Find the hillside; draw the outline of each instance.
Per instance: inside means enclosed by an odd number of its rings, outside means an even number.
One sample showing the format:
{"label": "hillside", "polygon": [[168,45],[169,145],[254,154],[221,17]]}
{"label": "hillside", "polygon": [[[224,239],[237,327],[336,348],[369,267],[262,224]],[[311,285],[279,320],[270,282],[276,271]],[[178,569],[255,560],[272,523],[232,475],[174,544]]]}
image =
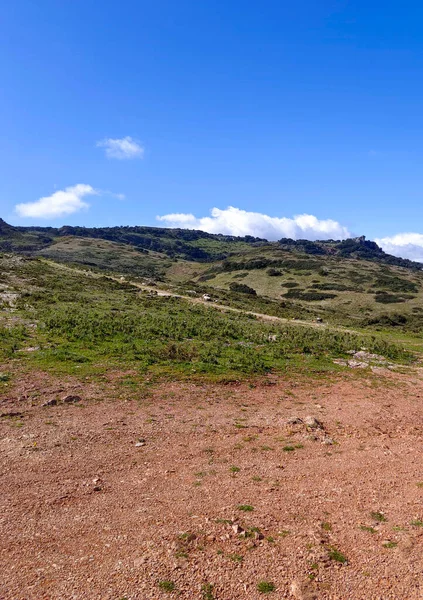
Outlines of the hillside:
{"label": "hillside", "polygon": [[171,258],[177,258],[199,262],[210,262],[224,259],[233,254],[248,252],[252,248],[266,246],[272,248],[281,248],[287,252],[310,255],[351,257],[413,269],[423,269],[423,264],[386,254],[375,242],[366,240],[364,236],[340,241],[330,240],[319,241],[297,240],[283,238],[277,242],[269,242],[264,239],[251,236],[238,237],[220,234],[212,234],[197,230],[134,226],[94,228],[71,226],[64,226],[60,228],[44,227],[13,227],[0,218],[0,250],[34,253],[41,251],[55,243],[61,238],[90,238],[96,240],[105,240],[130,246],[147,251],[153,251],[165,254]]}
{"label": "hillside", "polygon": [[[1,598],[38,598],[100,597],[163,600],[169,597],[236,600],[243,597],[259,600],[265,594],[297,598],[346,598],[354,588],[384,594],[384,598],[411,598],[408,588],[421,582],[407,560],[419,563],[422,481],[419,450],[422,421],[420,406],[423,389],[419,365],[423,343],[421,337],[394,330],[392,321],[381,323],[383,331],[366,330],[359,318],[360,332],[345,327],[368,301],[372,318],[395,305],[403,329],[418,325],[422,285],[420,267],[394,265],[340,253],[338,242],[325,243],[328,253],[305,253],[305,245],[200,237],[192,241],[226,257],[207,261],[188,260],[108,239],[69,235],[47,237],[47,233],[17,230],[2,224],[2,241],[10,250],[0,254],[0,481],[3,503],[5,576],[0,584]],[[385,569],[394,575],[394,585],[386,584]],[[203,291],[211,293],[212,302],[202,298]],[[388,305],[378,300],[396,296]]]}
{"label": "hillside", "polygon": [[316,241],[282,239],[275,243],[249,236],[242,238],[190,230],[147,227],[86,228],[82,227],[13,227],[0,219],[0,251],[31,257],[39,257],[83,268],[90,271],[122,276],[139,281],[144,280],[172,289],[177,293],[210,294],[220,303],[283,317],[313,320],[318,318],[331,323],[359,327],[395,327],[420,332],[423,321],[423,265],[386,254],[376,244],[362,237],[340,241]]}

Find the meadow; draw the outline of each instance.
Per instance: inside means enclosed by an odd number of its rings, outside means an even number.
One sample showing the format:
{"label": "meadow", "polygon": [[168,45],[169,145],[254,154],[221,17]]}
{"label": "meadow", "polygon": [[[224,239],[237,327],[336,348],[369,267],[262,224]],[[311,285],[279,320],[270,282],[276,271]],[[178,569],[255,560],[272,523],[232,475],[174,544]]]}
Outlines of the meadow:
{"label": "meadow", "polygon": [[[374,334],[358,333],[317,326],[263,320],[242,312],[227,312],[199,303],[193,304],[183,298],[153,294],[125,281],[117,281],[108,277],[61,267],[43,260],[23,258],[4,255],[1,261],[3,283],[18,296],[12,304],[3,301],[0,351],[3,359],[19,361],[28,368],[39,368],[87,375],[106,371],[111,368],[134,368],[140,374],[154,374],[158,376],[232,378],[278,372],[301,371],[315,373],[341,369],[333,361],[363,347],[394,361],[407,362],[412,361],[412,354],[401,345]],[[231,298],[234,305],[241,294],[234,293]]]}

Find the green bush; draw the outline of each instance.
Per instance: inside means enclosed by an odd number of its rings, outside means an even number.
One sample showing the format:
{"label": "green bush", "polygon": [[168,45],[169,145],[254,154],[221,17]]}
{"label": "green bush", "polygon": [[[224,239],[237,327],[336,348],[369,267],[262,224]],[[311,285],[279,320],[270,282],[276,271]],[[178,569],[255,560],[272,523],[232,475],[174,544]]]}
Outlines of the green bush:
{"label": "green bush", "polygon": [[292,281],[282,282],[281,286],[288,289],[299,287],[299,283],[294,281]]}
{"label": "green bush", "polygon": [[387,304],[398,303],[402,303],[406,301],[406,300],[410,298],[410,296],[406,296],[402,295],[400,296],[382,291],[377,291],[375,294],[375,301],[379,303]]}
{"label": "green bush", "polygon": [[281,270],[270,267],[272,268],[268,268],[266,272],[268,276],[274,277],[276,276],[280,276],[283,274]]}
{"label": "green bush", "polygon": [[229,286],[230,290],[234,292],[247,294],[252,295],[257,295],[256,291],[248,285],[235,282],[231,282]]}
{"label": "green bush", "polygon": [[307,291],[292,289],[286,293],[282,295],[285,297],[291,299],[295,298],[296,299],[307,301],[319,301],[323,300],[336,298],[336,294],[321,292]]}

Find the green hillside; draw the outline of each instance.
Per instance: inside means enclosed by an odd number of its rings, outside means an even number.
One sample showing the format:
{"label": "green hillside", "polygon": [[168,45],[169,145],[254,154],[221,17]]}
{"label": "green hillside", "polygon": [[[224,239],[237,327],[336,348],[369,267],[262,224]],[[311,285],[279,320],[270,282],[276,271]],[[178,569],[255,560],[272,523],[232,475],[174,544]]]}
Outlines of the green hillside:
{"label": "green hillside", "polygon": [[242,238],[190,230],[143,227],[86,228],[65,226],[60,228],[26,227],[12,227],[0,219],[0,251],[30,257],[40,257],[91,271],[154,284],[180,294],[201,295],[208,292],[216,303],[291,319],[317,320],[357,328],[393,328],[420,333],[423,322],[423,265],[386,254],[374,243],[362,237],[341,241],[309,241],[284,239],[274,242],[248,236]]}
{"label": "green hillside", "polygon": [[409,362],[413,357],[402,345],[384,336],[353,332],[334,328],[258,318],[242,310],[222,311],[211,305],[193,300],[156,294],[141,286],[36,258],[5,254],[0,256],[0,359],[4,369],[35,368],[87,377],[96,377],[112,370],[133,369],[136,376],[144,377],[147,373],[158,376],[235,378],[272,372],[300,371],[311,373],[340,370],[332,359],[348,357],[350,352],[364,347],[393,361]]}

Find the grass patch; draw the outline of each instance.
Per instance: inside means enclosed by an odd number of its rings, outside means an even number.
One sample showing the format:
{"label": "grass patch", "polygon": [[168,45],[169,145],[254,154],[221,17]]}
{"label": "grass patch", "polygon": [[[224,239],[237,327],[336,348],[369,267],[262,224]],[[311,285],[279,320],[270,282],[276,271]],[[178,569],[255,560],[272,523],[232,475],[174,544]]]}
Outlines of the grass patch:
{"label": "grass patch", "polygon": [[201,586],[202,598],[204,600],[215,600],[215,597],[213,591],[214,590],[214,586],[210,583],[206,583]]}
{"label": "grass patch", "polygon": [[360,525],[360,529],[363,531],[373,534],[377,533],[376,529],[370,526]]}
{"label": "grass patch", "polygon": [[379,522],[386,522],[387,520],[387,519],[383,513],[379,511],[372,511],[370,514],[371,518],[376,521]]}
{"label": "grass patch", "polygon": [[386,548],[391,549],[397,547],[398,543],[399,542],[392,541],[388,541],[384,543],[383,542],[383,547]]}
{"label": "grass patch", "polygon": [[243,560],[243,556],[235,553],[233,554],[229,554],[228,557],[229,558],[233,561],[239,563],[241,563]]}
{"label": "grass patch", "polygon": [[423,521],[419,519],[415,520],[412,520],[410,524],[415,527],[423,527]]}
{"label": "grass patch", "polygon": [[346,556],[341,552],[337,549],[333,547],[332,547],[328,549],[329,558],[334,561],[343,564],[347,564],[348,560]]}
{"label": "grass patch", "polygon": [[158,583],[158,587],[162,590],[168,592],[173,592],[176,588],[176,586],[174,582],[169,580],[163,580]]}
{"label": "grass patch", "polygon": [[257,590],[261,593],[270,593],[275,591],[276,587],[274,583],[269,581],[260,581],[257,585]]}
{"label": "grass patch", "polygon": [[242,504],[237,506],[237,509],[244,512],[250,512],[254,511],[254,507],[251,505],[245,504],[247,505],[245,505]]}

